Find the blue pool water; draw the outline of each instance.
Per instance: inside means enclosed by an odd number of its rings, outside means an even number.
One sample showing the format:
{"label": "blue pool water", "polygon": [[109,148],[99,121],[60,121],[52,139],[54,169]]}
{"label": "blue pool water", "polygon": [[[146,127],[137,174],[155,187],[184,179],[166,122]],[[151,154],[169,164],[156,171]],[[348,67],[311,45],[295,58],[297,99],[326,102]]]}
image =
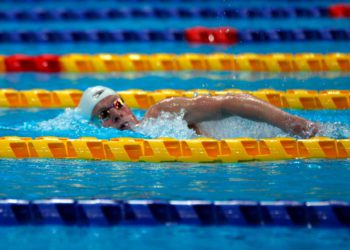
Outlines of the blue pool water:
{"label": "blue pool water", "polygon": [[289,89],[299,89],[322,90],[332,89],[345,90],[349,89],[349,75],[340,72],[300,73],[283,74],[273,73],[258,73],[236,72],[185,72],[173,73],[153,72],[151,73],[129,73],[107,74],[32,74],[28,73],[22,74],[12,74],[0,75],[0,83],[3,88],[11,88],[19,90],[27,90],[35,88],[43,88],[49,90],[76,89],[84,90],[89,87],[99,84],[109,87],[116,90],[140,89],[148,91],[167,88],[184,90],[201,89],[223,90],[232,88],[252,91],[269,88],[282,91]]}
{"label": "blue pool water", "polygon": [[[189,19],[184,22],[180,22],[176,19],[165,19],[160,22],[155,19],[150,18],[138,23],[137,27],[133,27],[136,22],[132,19],[126,19],[114,20],[113,26],[110,25],[111,21],[110,20],[82,21],[64,21],[44,22],[45,28],[39,30],[92,30],[96,29],[109,30],[125,29],[127,28],[132,30],[143,29],[149,29],[166,30],[170,27],[173,29],[184,29],[197,26],[213,27],[224,26],[233,27],[239,29],[271,29],[282,28],[291,29],[291,25],[294,29],[301,28],[315,28],[315,26],[321,27],[344,28],[348,28],[348,21],[345,19],[340,19],[334,20],[327,18],[323,18],[305,19],[301,22],[295,23],[294,19],[287,19],[282,22],[272,22],[268,19],[254,19],[248,22],[244,19],[231,20],[226,18],[200,19]],[[19,30],[36,30],[38,26],[37,22],[31,21],[24,22],[23,20]],[[0,22],[3,30],[10,31],[14,29],[18,29],[18,23],[14,22]]]}
{"label": "blue pool water", "polygon": [[[25,159],[21,160],[0,159],[1,172],[0,198],[36,199],[57,198],[91,199],[96,198],[131,199],[145,199],[262,200],[294,200],[301,201],[342,200],[350,202],[350,160],[301,160],[220,164],[193,164],[173,163],[159,164],[69,160]],[[173,226],[155,227],[120,227],[100,228],[47,226],[43,227],[22,226],[18,227],[0,227],[0,245],[13,249],[78,249],[128,249],[153,248],[177,249],[181,248],[224,249],[348,249],[350,244],[350,230],[339,230],[288,228],[248,228]],[[97,84],[108,86],[116,90],[138,89],[151,90],[168,88],[188,90],[201,88],[219,90],[230,88],[253,90],[268,88],[279,90],[303,88],[316,90],[335,89],[350,89],[349,74],[335,73],[300,73],[288,74],[217,72],[196,72],[164,73],[91,74],[80,75],[74,74],[0,74],[0,87],[24,90],[39,88],[54,90],[71,88],[83,90]],[[133,137],[151,138],[166,135],[178,138],[193,138],[193,133],[184,126],[180,119],[176,119],[171,127],[164,120],[137,132],[125,132],[99,128],[81,121],[73,110],[54,109],[50,110],[32,109],[0,109],[0,136],[59,136],[73,138],[84,136],[93,136],[98,138]],[[239,44],[232,46],[189,45],[185,43],[166,43],[96,44],[92,43],[64,44],[0,44],[0,54],[7,55],[18,53],[34,55],[45,53],[63,54],[68,53],[189,53],[210,53],[217,52],[234,53],[313,52],[317,53],[350,52],[349,42],[308,42],[304,43]],[[274,20],[260,19],[233,20],[218,18],[214,19],[167,20],[147,19],[137,19],[79,22],[47,22],[43,23],[27,22],[0,22],[1,30],[36,30],[55,29],[60,30],[85,29],[160,29],[177,28],[182,29],[199,25],[214,27],[219,26],[232,26],[239,29],[262,28],[348,28],[350,19],[304,19]],[[350,138],[350,111],[314,111],[286,110],[292,113],[319,122],[324,127],[320,135],[336,138]],[[235,119],[218,127],[209,124],[209,128],[224,131],[230,138],[247,136],[255,138],[287,136],[277,129]],[[40,1],[35,4],[18,1],[15,8],[82,8],[82,2],[61,1],[51,2]],[[217,7],[222,6],[238,7],[251,6],[263,7],[267,4],[259,1],[208,1],[201,6]],[[134,6],[191,7],[193,3],[169,3],[122,1],[123,6]],[[327,6],[335,1],[272,1],[273,6],[289,6],[293,5],[310,6],[318,5]],[[83,4],[84,8],[119,7],[118,2],[106,0],[101,2],[90,0]],[[12,8],[14,3],[0,2],[0,10]],[[135,109],[136,116],[142,117],[145,111]]]}
{"label": "blue pool water", "polygon": [[14,43],[10,44],[5,43],[1,43],[0,47],[2,54],[7,55],[19,53],[32,55],[43,54],[88,53],[86,54],[107,53],[115,53],[119,54],[134,53],[152,54],[155,53],[189,53],[189,51],[193,53],[233,53],[275,53],[279,52],[284,53],[309,53],[307,52],[314,53],[336,52],[349,53],[349,42],[336,41],[338,42],[320,41],[322,42],[304,42],[266,43],[245,43],[238,46],[228,46],[220,45],[216,46],[208,45],[192,45],[182,42],[168,42],[151,44],[147,42],[116,43],[115,44],[107,43],[97,44],[99,43],[76,43],[48,44],[43,44],[39,46],[30,43],[25,46],[26,50],[23,50],[23,44],[18,44]]}
{"label": "blue pool water", "polygon": [[174,227],[166,227],[126,227],[104,228],[54,227],[32,227],[0,228],[0,239],[2,244],[11,246],[11,250],[23,249],[23,245],[27,249],[117,249],[157,249],[161,248],[168,249],[240,249],[244,250],[251,249],[320,249],[348,249],[350,238],[348,230],[328,230],[324,229],[320,230],[280,228],[259,228],[205,227],[178,226]]}
{"label": "blue pool water", "polygon": [[74,198],[78,199],[101,198],[126,199],[149,199],[184,200],[189,199],[212,200],[228,200],[232,199],[245,200],[289,200],[306,201],[339,200],[350,201],[349,179],[350,175],[350,160],[301,160],[262,162],[232,163],[228,164],[159,163],[155,164],[141,163],[101,162],[77,160],[63,160],[27,159],[20,160],[8,159],[1,159],[0,163],[2,167],[1,177],[3,181],[0,194],[0,198],[41,199],[50,198]]}

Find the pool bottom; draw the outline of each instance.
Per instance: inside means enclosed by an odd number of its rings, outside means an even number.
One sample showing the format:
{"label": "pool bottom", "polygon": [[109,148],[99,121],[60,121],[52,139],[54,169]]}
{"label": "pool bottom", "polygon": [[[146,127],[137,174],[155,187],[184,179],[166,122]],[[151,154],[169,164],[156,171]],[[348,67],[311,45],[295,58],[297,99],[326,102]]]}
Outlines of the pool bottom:
{"label": "pool bottom", "polygon": [[224,227],[204,227],[182,226],[146,227],[117,227],[95,228],[53,226],[37,227],[29,226],[23,226],[19,227],[0,227],[0,241],[2,246],[8,246],[14,250],[26,248],[27,249],[105,249],[158,249],[161,247],[163,249],[219,249],[223,250],[230,249],[310,249],[348,249],[350,238],[350,231],[347,229],[338,229],[334,230],[322,229],[280,228],[246,228]]}

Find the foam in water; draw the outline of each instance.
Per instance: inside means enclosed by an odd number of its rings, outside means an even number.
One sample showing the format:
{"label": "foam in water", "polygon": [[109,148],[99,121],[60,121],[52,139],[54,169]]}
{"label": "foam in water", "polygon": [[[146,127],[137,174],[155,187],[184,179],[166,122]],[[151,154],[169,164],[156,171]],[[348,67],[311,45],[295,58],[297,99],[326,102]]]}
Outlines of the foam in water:
{"label": "foam in water", "polygon": [[217,139],[227,138],[248,137],[256,138],[279,137],[285,137],[289,135],[280,129],[270,125],[266,123],[253,121],[245,119],[240,117],[235,116],[216,121],[206,121],[199,124],[199,127],[203,134]]}
{"label": "foam in water", "polygon": [[[216,139],[243,137],[261,138],[276,137],[283,137],[290,136],[280,129],[265,123],[252,121],[239,117],[230,117],[225,119],[219,120],[202,122],[197,125],[202,133],[202,136],[215,138]],[[199,137],[193,129],[189,129],[187,123],[183,118],[185,112],[181,111],[179,114],[162,112],[160,116],[156,118],[145,119],[139,126],[135,127],[135,131],[144,134],[153,138],[162,137],[173,137],[179,139],[189,139]]]}
{"label": "foam in water", "polygon": [[171,137],[179,139],[189,139],[194,138],[198,136],[193,129],[189,129],[186,121],[183,119],[184,115],[184,110],[177,114],[175,113],[161,112],[160,116],[156,118],[151,118],[143,120],[140,124],[134,128],[136,132],[144,134],[153,138],[164,137]]}
{"label": "foam in water", "polygon": [[[298,136],[294,136],[287,133],[278,128],[263,122],[258,122],[249,120],[239,117],[231,117],[218,121],[209,121],[200,123],[199,127],[204,134],[217,139],[227,138],[246,137],[250,137],[258,139],[262,138],[283,137],[291,137],[299,138]],[[325,123],[318,123],[320,128],[319,132],[314,136],[321,136],[341,139],[342,138],[350,138],[350,129],[345,125],[339,122],[327,122]]]}
{"label": "foam in water", "polygon": [[[81,119],[81,117],[79,113],[74,109],[67,108],[62,114],[60,114],[56,117],[55,118],[44,121],[38,122],[34,124],[30,122],[29,123],[25,122],[23,126],[25,128],[35,130],[47,130],[54,131],[67,130],[76,129],[84,131],[86,129],[90,129],[90,127],[92,128],[94,127],[90,125],[87,120]],[[79,126],[81,125],[86,125],[84,126]]]}
{"label": "foam in water", "polygon": [[321,136],[323,136],[335,138],[349,138],[350,136],[350,128],[343,124],[339,122],[333,122],[335,123],[327,122],[322,124],[321,123],[319,134]]}

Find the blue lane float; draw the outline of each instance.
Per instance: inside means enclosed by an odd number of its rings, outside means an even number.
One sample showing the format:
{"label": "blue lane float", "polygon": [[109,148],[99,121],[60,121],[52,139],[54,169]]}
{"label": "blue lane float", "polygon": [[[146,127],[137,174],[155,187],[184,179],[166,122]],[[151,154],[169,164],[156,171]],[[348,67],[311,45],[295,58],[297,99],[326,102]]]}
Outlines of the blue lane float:
{"label": "blue lane float", "polygon": [[160,41],[164,42],[168,41],[173,42],[180,41],[184,41],[184,30],[170,30],[166,31],[156,30],[146,30],[142,31],[134,30],[115,30],[111,31],[101,30],[83,31],[85,30],[64,31],[49,30],[45,31],[0,31],[0,43],[66,43],[89,42],[153,42]]}
{"label": "blue lane float", "polygon": [[[305,41],[350,41],[350,29],[280,29],[262,30],[250,29],[237,31],[231,28],[222,27],[214,29],[200,28],[193,28],[185,30],[176,30],[178,29],[165,30],[89,30],[91,31],[81,30],[61,31],[57,30],[33,31],[0,31],[0,43],[68,43],[91,42],[99,42],[103,43],[108,42],[192,42],[194,36],[196,42],[203,43],[220,43],[221,39],[226,44],[226,40],[231,41],[234,37],[234,43],[239,42],[282,42]],[[235,31],[226,33],[220,32],[225,29]],[[221,38],[224,36],[229,36],[226,38]],[[212,41],[209,37],[213,37]]]}
{"label": "blue lane float", "polygon": [[175,224],[198,225],[219,225],[242,226],[276,226],[321,227],[350,227],[350,204],[346,202],[336,201],[310,202],[283,201],[269,202],[241,201],[197,201],[193,200],[185,201],[132,200],[127,201],[98,199],[94,200],[82,200],[60,199],[40,200],[32,201],[8,199],[0,201],[0,226],[23,225],[70,225],[93,226],[134,225],[160,225]]}
{"label": "blue lane float", "polygon": [[154,7],[144,8],[116,8],[94,9],[71,9],[67,8],[55,9],[24,9],[0,10],[0,21],[39,21],[50,21],[97,20],[101,20],[133,18],[144,18],[167,19],[173,18],[180,19],[192,19],[196,18],[211,19],[216,18],[239,19],[243,19],[266,18],[270,19],[293,18],[326,18],[331,17],[330,12],[328,7],[306,7],[302,6],[296,7],[279,7],[259,8],[255,7],[239,8],[215,8],[201,7],[185,8],[181,7],[171,8]]}

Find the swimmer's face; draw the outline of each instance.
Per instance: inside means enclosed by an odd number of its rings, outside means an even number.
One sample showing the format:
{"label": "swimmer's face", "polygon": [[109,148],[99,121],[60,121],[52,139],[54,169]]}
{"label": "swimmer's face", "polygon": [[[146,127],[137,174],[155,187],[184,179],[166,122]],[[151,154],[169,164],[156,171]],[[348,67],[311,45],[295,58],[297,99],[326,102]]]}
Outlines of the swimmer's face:
{"label": "swimmer's face", "polygon": [[119,95],[112,95],[106,97],[99,102],[94,108],[92,112],[92,119],[97,121],[104,127],[112,127],[120,130],[124,130],[131,129],[132,126],[137,124],[138,122],[136,118],[129,108],[126,105]]}

